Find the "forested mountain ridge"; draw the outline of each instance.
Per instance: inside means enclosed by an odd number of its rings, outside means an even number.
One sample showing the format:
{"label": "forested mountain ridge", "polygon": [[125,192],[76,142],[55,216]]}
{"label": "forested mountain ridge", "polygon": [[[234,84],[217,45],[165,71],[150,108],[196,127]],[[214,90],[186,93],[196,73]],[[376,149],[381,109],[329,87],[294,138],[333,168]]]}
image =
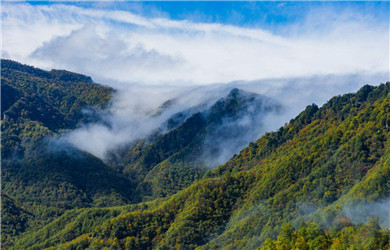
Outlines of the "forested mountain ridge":
{"label": "forested mountain ridge", "polygon": [[[228,146],[240,149],[249,143],[249,138],[257,137],[258,130],[262,127],[261,120],[267,113],[279,111],[280,107],[277,103],[263,96],[233,88],[227,96],[208,106],[200,105],[173,115],[166,122],[170,127],[157,132],[150,138],[129,147],[120,161],[126,163],[124,170],[116,168],[110,160],[103,161],[56,138],[71,130],[99,118],[99,111],[107,107],[114,90],[110,88],[94,83],[90,77],[62,70],[45,71],[9,60],[2,60],[2,193],[7,199],[2,204],[4,220],[2,239],[2,247],[10,245],[17,236],[26,230],[34,230],[43,226],[72,208],[101,207],[127,204],[171,195],[202,178],[206,170],[206,159],[210,159],[221,150]],[[233,140],[227,145],[220,142],[229,138]],[[243,119],[249,120],[244,125],[239,122]],[[213,155],[207,155],[208,151],[213,151]],[[83,112],[86,108],[91,112]],[[230,153],[224,156],[230,158]],[[166,106],[169,101],[161,106]],[[187,116],[182,114],[187,111]]]}
{"label": "forested mountain ridge", "polygon": [[[263,245],[267,249],[388,249],[390,245],[390,234],[387,223],[389,214],[379,214],[377,209],[370,209],[371,214],[359,214],[359,208],[369,205],[374,208],[376,204],[388,202],[390,191],[390,82],[374,87],[366,85],[356,93],[335,97],[320,108],[313,104],[277,132],[267,133],[225,164],[207,172],[204,178],[170,197],[136,205],[106,208],[73,209],[38,231],[28,233],[14,244],[15,249],[26,248],[39,249],[52,247],[74,249],[79,248],[146,249],[151,248],[166,249],[170,248],[201,249],[225,248],[230,249],[254,249]],[[355,220],[353,214],[369,217],[379,217],[364,224]]]}
{"label": "forested mountain ridge", "polygon": [[40,133],[39,138],[44,135],[57,132],[61,129],[67,129],[74,128],[83,118],[82,109],[89,107],[103,107],[107,105],[113,92],[113,89],[93,83],[90,77],[62,70],[56,70],[46,71],[22,64],[9,60],[1,59],[1,108],[2,130],[2,156],[6,158],[11,151],[17,150],[24,138],[29,139],[28,130],[33,130]]}
{"label": "forested mountain ridge", "polygon": [[[137,195],[144,199],[149,195],[154,198],[173,194],[201,178],[208,168],[212,168],[223,163],[233,155],[237,149],[241,149],[249,143],[250,139],[257,136],[262,127],[262,121],[267,114],[280,111],[281,106],[274,101],[260,95],[248,92],[235,88],[225,97],[220,99],[210,107],[195,113],[171,130],[158,136],[150,143],[141,142],[127,151],[123,158],[127,163],[123,170],[124,174],[138,183]],[[176,114],[167,120],[168,125],[172,119],[180,115]],[[221,156],[223,149],[230,152]],[[218,157],[225,157],[221,161]],[[231,151],[227,150],[229,146]]]}
{"label": "forested mountain ridge", "polygon": [[65,144],[58,143],[50,138],[75,127],[84,121],[85,117],[81,111],[86,108],[95,109],[105,108],[114,90],[110,88],[93,83],[90,77],[61,70],[46,71],[8,60],[1,60],[1,111],[2,117],[1,124],[2,182],[2,221],[2,247],[6,245],[27,228],[34,228],[54,219],[68,209],[78,207],[124,204],[130,199],[132,183],[124,177],[114,171],[100,160],[93,156]]}

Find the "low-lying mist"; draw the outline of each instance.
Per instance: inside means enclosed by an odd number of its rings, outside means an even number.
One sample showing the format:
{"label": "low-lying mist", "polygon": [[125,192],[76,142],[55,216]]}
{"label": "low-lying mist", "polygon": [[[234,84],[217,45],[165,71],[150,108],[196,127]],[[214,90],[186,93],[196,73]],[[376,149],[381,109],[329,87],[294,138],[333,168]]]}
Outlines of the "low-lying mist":
{"label": "low-lying mist", "polygon": [[342,213],[345,217],[349,218],[354,224],[367,223],[369,219],[378,218],[378,222],[381,228],[386,229],[390,229],[390,197],[373,203],[364,203],[344,206]]}
{"label": "low-lying mist", "polygon": [[[149,86],[133,84],[123,84],[122,88],[116,91],[108,108],[99,112],[100,121],[86,124],[64,135],[59,139],[69,143],[104,160],[108,152],[115,151],[118,147],[131,144],[138,140],[146,138],[157,131],[164,132],[163,125],[171,117],[179,112],[187,111],[186,118],[194,113],[203,111],[210,107],[219,99],[227,96],[233,88],[237,88],[262,95],[277,103],[281,108],[276,112],[268,112],[251,120],[247,116],[243,116],[241,120],[235,121],[234,126],[242,127],[246,132],[237,137],[233,134],[223,134],[223,128],[231,128],[232,124],[227,123],[219,127],[206,143],[222,144],[224,149],[217,154],[212,156],[218,164],[223,163],[251,142],[259,138],[266,132],[275,130],[282,126],[301,112],[308,105],[314,103],[322,105],[333,96],[356,91],[365,84],[377,85],[387,79],[387,74],[368,75],[360,74],[352,75],[333,75],[317,76],[302,78],[274,79],[254,81],[237,81],[224,84],[220,83],[200,86]],[[208,154],[200,151],[200,156]]]}
{"label": "low-lying mist", "polygon": [[210,109],[205,111],[206,119],[210,120],[207,128],[203,131],[204,137],[201,146],[199,161],[208,167],[212,168],[224,163],[230,159],[233,155],[238,153],[253,140],[257,138],[265,132],[267,128],[264,127],[264,122],[269,115],[277,115],[283,112],[283,108],[279,102],[265,96],[234,88],[228,95],[228,96],[217,101]]}

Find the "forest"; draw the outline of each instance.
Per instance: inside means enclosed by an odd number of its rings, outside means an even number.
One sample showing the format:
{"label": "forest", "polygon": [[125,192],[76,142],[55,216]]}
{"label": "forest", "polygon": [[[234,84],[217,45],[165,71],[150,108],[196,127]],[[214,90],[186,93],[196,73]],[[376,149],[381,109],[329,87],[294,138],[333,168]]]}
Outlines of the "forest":
{"label": "forest", "polygon": [[[67,144],[59,144],[55,138],[84,124],[100,121],[99,112],[109,105],[115,89],[93,82],[90,77],[62,70],[45,71],[9,60],[1,60],[1,101],[2,205],[1,244],[5,249],[255,249],[390,249],[389,205],[390,199],[390,81],[376,86],[365,85],[359,91],[333,97],[321,107],[312,104],[278,130],[265,134],[245,147],[226,162],[211,167],[196,154],[199,148],[205,148],[205,137],[222,128],[221,121],[235,121],[241,117],[277,111],[282,107],[263,96],[236,89],[209,107],[199,108],[190,115],[178,113],[165,123],[166,127],[147,138],[121,148],[104,161],[89,153]],[[242,136],[248,126],[232,126],[229,135]],[[210,154],[229,145],[207,145]]]}

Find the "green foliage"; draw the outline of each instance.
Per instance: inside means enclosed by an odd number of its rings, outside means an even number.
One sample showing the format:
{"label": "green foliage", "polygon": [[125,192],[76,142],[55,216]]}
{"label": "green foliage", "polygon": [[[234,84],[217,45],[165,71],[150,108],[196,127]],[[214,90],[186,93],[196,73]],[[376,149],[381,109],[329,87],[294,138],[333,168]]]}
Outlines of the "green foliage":
{"label": "green foliage", "polygon": [[289,223],[284,225],[276,240],[268,238],[265,242],[263,247],[259,248],[259,250],[277,249],[356,249],[389,249],[390,245],[390,234],[389,230],[381,230],[378,225],[376,220],[371,220],[369,223],[350,226],[346,226],[336,231],[323,231],[314,223],[307,224],[303,222],[296,231]]}
{"label": "green foliage", "polygon": [[[282,223],[294,220],[300,217],[307,217],[314,212],[304,212],[306,207],[326,213],[322,208],[336,204],[342,205],[353,203],[357,205],[367,198],[372,202],[388,196],[389,192],[389,180],[388,163],[390,139],[388,124],[389,118],[390,82],[372,89],[364,103],[354,95],[350,94],[334,98],[313,114],[309,124],[303,124],[308,119],[300,119],[309,116],[304,113],[313,108],[309,107],[294,120],[276,132],[267,134],[244,150],[240,154],[224,165],[210,172],[207,176],[216,176],[226,173],[236,173],[243,170],[250,174],[256,175],[257,182],[248,195],[245,205],[235,213],[231,220],[239,217],[242,224],[235,223],[216,239],[211,241],[210,244],[230,245],[235,248],[250,248],[269,237],[276,237]],[[337,212],[328,214],[319,223],[325,227],[332,223],[337,216]],[[337,111],[333,110],[334,105],[343,109]]]}
{"label": "green foliage", "polygon": [[[123,171],[130,179],[135,180],[138,186],[135,194],[139,201],[144,200],[171,195],[188,186],[196,180],[200,179],[206,171],[206,167],[207,161],[212,162],[216,155],[225,146],[217,142],[207,143],[213,138],[217,141],[218,137],[225,137],[237,139],[247,135],[246,128],[237,125],[229,127],[225,124],[233,124],[244,117],[249,117],[254,120],[257,115],[272,111],[277,111],[279,106],[262,96],[237,89],[233,89],[225,98],[221,98],[209,108],[194,114],[180,124],[179,120],[183,114],[176,114],[167,121],[168,126],[174,127],[168,132],[151,139],[151,142],[140,142],[131,149],[126,152],[123,157],[124,167]],[[167,102],[161,106],[171,105]],[[256,126],[261,126],[261,124],[256,124]]]}
{"label": "green foliage", "polygon": [[[319,109],[313,104],[286,126],[276,132],[267,134],[246,148],[238,155],[224,165],[207,173],[203,180],[192,185],[167,200],[155,202],[159,205],[152,209],[142,209],[126,214],[114,217],[95,229],[82,236],[82,242],[92,248],[201,248],[254,249],[261,245],[268,249],[344,249],[349,247],[361,249],[363,247],[385,249],[388,245],[389,232],[369,225],[355,225],[348,219],[340,220],[344,206],[350,204],[358,206],[361,199],[368,199],[372,202],[388,196],[389,192],[388,186],[390,147],[388,122],[389,118],[390,83],[374,88],[369,88],[370,92],[362,96],[350,94],[334,98]],[[315,221],[315,223],[301,223],[301,227],[293,228],[303,220]],[[68,242],[76,245],[80,238],[75,238]]]}
{"label": "green foliage", "polygon": [[132,184],[127,179],[115,172],[101,161],[90,155],[80,152],[65,145],[58,145],[54,148],[47,136],[54,136],[64,130],[74,128],[83,118],[81,110],[88,107],[101,108],[107,104],[113,90],[93,83],[90,77],[63,71],[44,71],[8,60],[1,60],[1,111],[2,119],[1,123],[2,183],[2,247],[8,246],[21,233],[28,229],[40,227],[63,213],[68,209],[78,207],[101,206],[124,204],[130,199]]}
{"label": "green foliage", "polygon": [[[67,129],[74,128],[83,118],[82,109],[88,107],[102,108],[106,106],[111,97],[113,90],[93,83],[90,77],[64,71],[45,71],[29,66],[23,65],[13,61],[1,59],[1,90],[2,140],[2,158],[10,157],[16,151],[23,152],[27,143],[21,143],[26,140],[35,139],[34,142],[46,135],[56,133],[61,129]],[[34,131],[26,130],[27,124],[39,127],[39,131]]]}
{"label": "green foliage", "polygon": [[[128,207],[109,208],[99,209],[93,208],[89,209],[73,210],[68,212],[42,229],[22,239],[15,244],[16,249],[28,246],[34,249],[45,248],[61,244],[72,244],[76,246],[80,244],[86,244],[91,248],[116,247],[125,248],[150,248],[156,245],[162,248],[171,248],[179,246],[186,248],[193,248],[204,243],[208,236],[223,230],[223,226],[229,218],[237,199],[244,194],[252,180],[245,176],[238,177],[226,177],[219,179],[206,180],[193,185],[189,188],[167,200],[157,200],[152,203],[141,204]],[[43,242],[39,240],[43,238],[48,239]],[[98,211],[100,215],[95,215]]]}
{"label": "green foliage", "polygon": [[14,200],[7,195],[3,193],[1,199],[1,218],[2,216],[1,224],[2,228],[1,241],[3,245],[10,245],[13,241],[15,236],[22,232],[26,230],[28,226],[28,220],[32,218],[32,214],[28,212],[22,207],[17,205]]}
{"label": "green foliage", "polygon": [[[374,219],[363,224],[354,224],[352,218],[345,218],[342,210],[349,205],[358,206],[364,201],[372,203],[389,197],[390,189],[390,82],[377,87],[365,86],[355,94],[348,94],[333,98],[321,108],[311,105],[288,124],[275,132],[268,133],[247,147],[225,164],[207,172],[201,180],[197,180],[204,173],[190,170],[193,166],[188,163],[202,135],[213,128],[200,115],[198,122],[180,126],[149,144],[140,141],[126,156],[127,164],[125,171],[132,180],[141,180],[145,186],[138,186],[136,195],[170,195],[185,186],[189,186],[169,197],[135,205],[101,208],[78,208],[85,205],[96,206],[101,202],[106,205],[121,197],[127,197],[123,190],[127,182],[113,172],[101,189],[92,184],[109,172],[104,164],[91,156],[85,155],[84,165],[94,165],[75,175],[75,170],[80,168],[78,160],[65,165],[65,175],[55,175],[55,162],[69,162],[63,153],[52,161],[42,157],[32,160],[30,164],[42,172],[48,172],[62,183],[69,183],[64,194],[59,194],[67,209],[76,207],[42,227],[36,225],[19,237],[11,248],[16,249],[32,248],[103,249],[173,249],[255,249],[259,247],[263,249],[389,249],[390,230],[379,228],[379,221]],[[6,137],[17,142],[24,148],[23,142],[27,131],[45,134],[53,131],[40,123],[35,125],[23,122],[24,124],[4,123],[8,130],[15,130]],[[35,181],[28,183],[31,175],[24,176],[14,169],[18,181],[7,181],[8,190],[16,190],[14,194],[21,194],[27,201],[31,190],[48,193],[50,198],[55,196],[45,189],[33,189]],[[34,216],[50,215],[54,210],[43,210]],[[227,108],[225,113],[229,116],[234,116],[236,110]],[[37,70],[34,76],[51,73]],[[220,102],[216,107],[231,107]],[[210,112],[215,122],[219,119],[214,113]],[[54,207],[61,207],[51,198]],[[42,180],[48,183],[52,189],[49,178]],[[14,183],[22,183],[20,190]],[[38,198],[35,193],[30,202]],[[57,108],[61,114],[64,108]],[[40,198],[43,203],[50,202]],[[79,206],[71,202],[80,202]],[[96,176],[89,174],[96,171]],[[106,190],[113,190],[113,195]]]}

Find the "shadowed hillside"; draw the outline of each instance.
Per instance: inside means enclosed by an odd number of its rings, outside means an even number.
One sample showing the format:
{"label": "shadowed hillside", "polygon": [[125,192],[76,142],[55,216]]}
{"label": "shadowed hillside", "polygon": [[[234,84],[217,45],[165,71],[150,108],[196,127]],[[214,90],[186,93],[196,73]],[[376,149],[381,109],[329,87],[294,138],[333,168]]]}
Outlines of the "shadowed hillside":
{"label": "shadowed hillside", "polygon": [[2,242],[6,244],[17,235],[29,228],[34,228],[54,219],[68,209],[79,207],[102,206],[122,204],[127,203],[131,196],[132,184],[129,180],[117,173],[96,157],[49,138],[73,128],[83,121],[84,117],[82,112],[83,108],[99,109],[105,107],[111,97],[112,89],[93,83],[90,77],[65,71],[45,71],[8,60],[1,60],[2,128],[1,142],[2,164],[2,194],[4,198],[2,213]]}

